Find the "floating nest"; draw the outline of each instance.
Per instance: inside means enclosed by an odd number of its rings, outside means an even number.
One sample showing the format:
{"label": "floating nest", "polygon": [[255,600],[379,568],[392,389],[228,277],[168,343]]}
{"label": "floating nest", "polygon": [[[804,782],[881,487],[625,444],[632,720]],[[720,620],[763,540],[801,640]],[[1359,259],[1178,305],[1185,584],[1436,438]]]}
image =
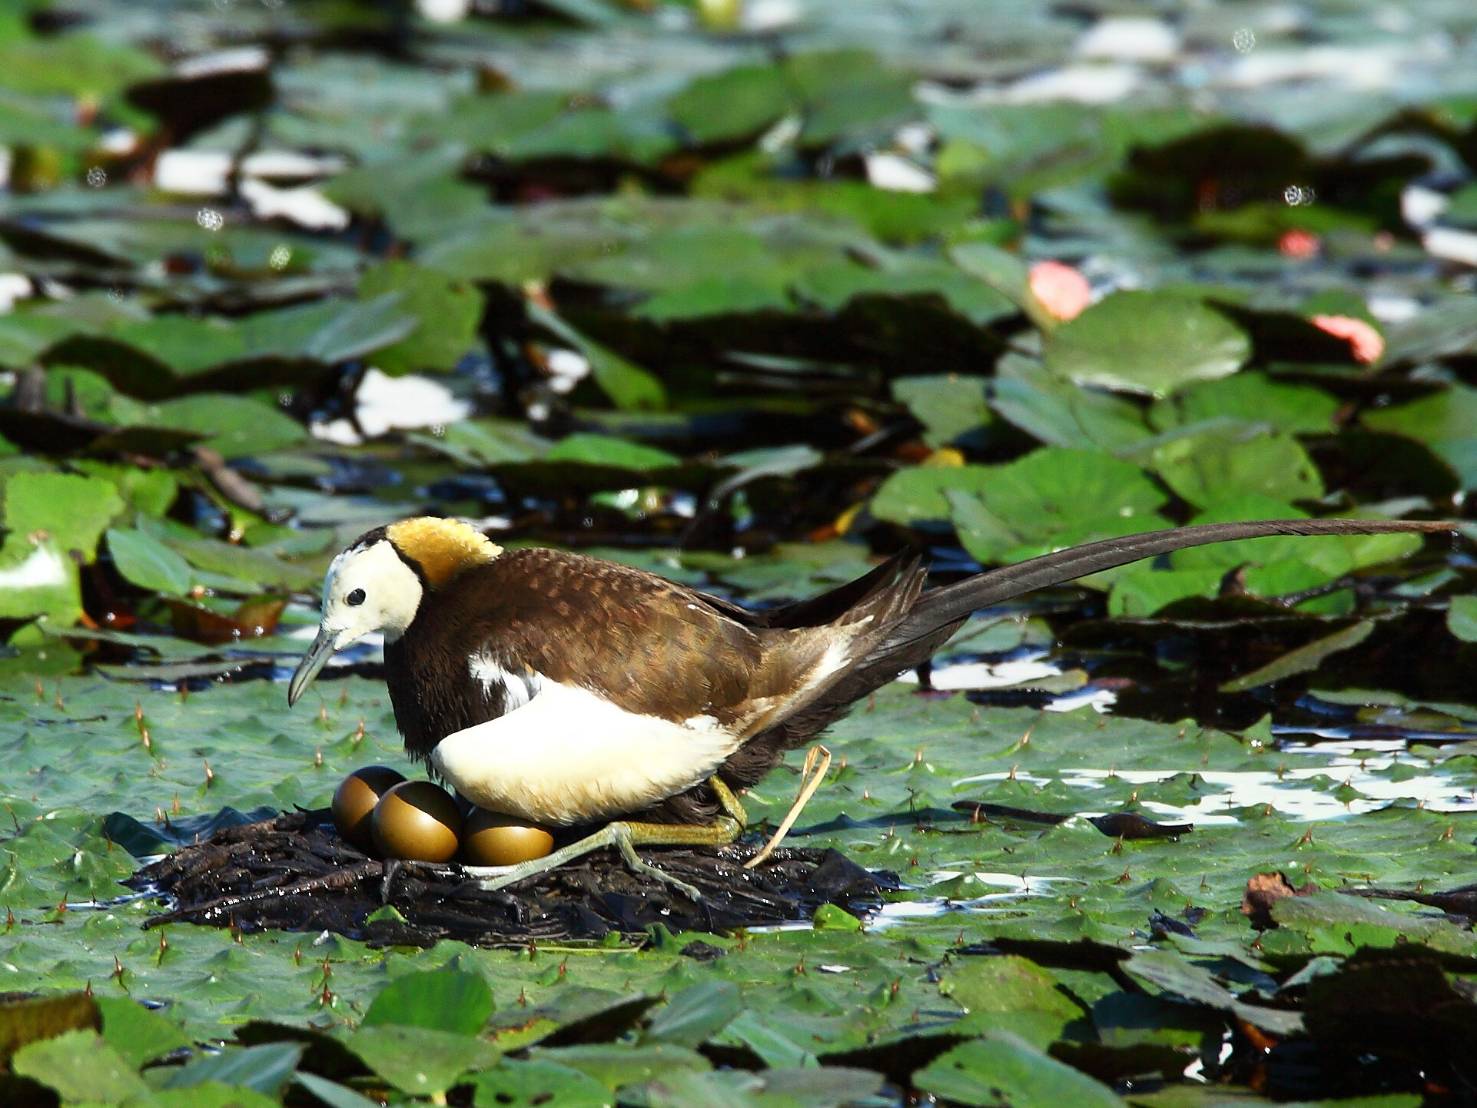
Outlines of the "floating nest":
{"label": "floating nest", "polygon": [[819,906],[830,902],[860,916],[878,908],[884,891],[898,887],[892,874],[870,872],[834,850],[779,849],[757,868],[742,867],[758,850],[738,843],[718,848],[643,849],[643,855],[704,894],[697,905],[664,882],[630,871],[615,852],[606,849],[503,890],[488,891],[458,866],[372,859],[338,837],[327,810],[299,811],[228,828],[140,869],[126,884],[140,892],[159,895],[171,909],[148,920],[145,926],[186,922],[252,931],[264,929],[337,933],[375,945],[430,946],[443,938],[490,946],[546,941],[599,939],[613,932],[634,938],[659,923],[671,930],[722,931],[810,919]]}

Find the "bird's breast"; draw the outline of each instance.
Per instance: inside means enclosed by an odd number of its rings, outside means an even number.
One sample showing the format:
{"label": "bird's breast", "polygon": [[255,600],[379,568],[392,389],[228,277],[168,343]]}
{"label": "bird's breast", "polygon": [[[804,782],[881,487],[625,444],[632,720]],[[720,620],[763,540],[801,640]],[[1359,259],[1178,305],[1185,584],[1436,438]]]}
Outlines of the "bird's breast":
{"label": "bird's breast", "polygon": [[529,681],[514,684],[535,690],[528,700],[512,711],[446,736],[435,747],[430,762],[449,783],[478,806],[550,825],[564,826],[612,818],[638,811],[707,779],[740,744],[740,740],[710,717],[702,716],[679,722],[627,710],[594,691],[532,674]]}

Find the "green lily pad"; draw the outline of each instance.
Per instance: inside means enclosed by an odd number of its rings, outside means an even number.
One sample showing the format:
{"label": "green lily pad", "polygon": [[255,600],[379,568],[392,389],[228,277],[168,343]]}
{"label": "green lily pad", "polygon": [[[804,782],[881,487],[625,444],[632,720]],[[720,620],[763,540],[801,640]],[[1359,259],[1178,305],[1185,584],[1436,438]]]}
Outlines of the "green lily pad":
{"label": "green lily pad", "polygon": [[71,1030],[52,1038],[29,1044],[17,1051],[11,1060],[11,1068],[17,1074],[29,1077],[52,1089],[67,1100],[109,1104],[117,1104],[147,1092],[147,1087],[134,1070],[95,1030]]}
{"label": "green lily pad", "polygon": [[1006,1102],[1026,1108],[1040,1108],[1067,1103],[1105,1108],[1124,1104],[1108,1087],[1028,1046],[1024,1041],[1006,1032],[997,1032],[987,1037],[968,1042],[947,1052],[913,1075],[916,1086],[934,1095],[961,1104],[987,1106]]}
{"label": "green lily pad", "polygon": [[1402,434],[1428,444],[1461,476],[1464,490],[1477,488],[1477,390],[1463,385],[1454,385],[1444,390],[1411,402],[1380,410],[1368,411],[1361,416],[1361,422],[1372,429]]}
{"label": "green lily pad", "polygon": [[668,1003],[655,1014],[642,1039],[695,1048],[720,1031],[744,1009],[739,989],[730,982],[716,981],[693,985],[674,995]]}
{"label": "green lily pad", "polygon": [[1197,301],[1162,293],[1127,291],[1114,293],[1054,331],[1044,347],[1045,364],[1049,370],[1080,385],[1097,385],[1116,390],[1162,397],[1200,381],[1226,377],[1236,372],[1252,353],[1247,334],[1222,314]]}
{"label": "green lily pad", "polygon": [[1279,431],[1256,432],[1213,430],[1178,435],[1154,447],[1149,466],[1175,493],[1196,507],[1205,507],[1238,495],[1258,495],[1285,501],[1319,499],[1326,491],[1319,471],[1301,445],[1291,436]]}
{"label": "green lily pad", "polygon": [[414,1095],[433,1096],[443,1093],[468,1072],[494,1065],[501,1054],[496,1048],[476,1037],[447,1031],[385,1023],[361,1028],[344,1040],[346,1046],[372,1070],[402,1092]]}
{"label": "green lily pad", "polygon": [[392,981],[377,995],[363,1018],[361,1026],[368,1027],[389,1024],[471,1035],[481,1032],[493,1010],[493,993],[480,973],[443,968],[437,970],[406,974]]}
{"label": "green lily pad", "polygon": [[470,283],[451,278],[409,262],[395,260],[385,262],[365,272],[358,287],[360,297],[371,300],[386,293],[399,293],[396,309],[417,316],[417,326],[404,338],[374,353],[374,364],[386,373],[396,375],[427,370],[450,370],[470,350],[475,340],[483,309],[483,295]]}
{"label": "green lily pad", "polygon": [[1452,635],[1465,642],[1477,642],[1477,596],[1456,596],[1451,598],[1447,615],[1447,626]]}
{"label": "green lily pad", "polygon": [[960,1032],[978,1033],[996,1030],[1007,1030],[1039,1048],[1045,1048],[1058,1039],[1068,1024],[1084,1017],[1083,1009],[1071,1000],[1051,973],[1022,957],[1006,956],[962,960],[941,982],[940,991],[965,1009],[967,1014],[957,1026]]}
{"label": "green lily pad", "polygon": [[186,594],[192,585],[193,575],[188,562],[158,539],[138,530],[113,528],[107,531],[108,548],[117,569],[127,580],[143,589],[178,596]]}
{"label": "green lily pad", "polygon": [[925,426],[925,438],[929,445],[937,447],[977,440],[984,429],[994,418],[986,402],[986,378],[966,376],[943,375],[901,379],[893,383],[893,394]]}
{"label": "green lily pad", "polygon": [[507,1105],[523,1108],[554,1103],[579,1108],[602,1108],[611,1102],[610,1092],[603,1084],[579,1070],[552,1062],[536,1060],[517,1060],[504,1058],[497,1066],[477,1074],[473,1081],[473,1104],[480,1108]]}

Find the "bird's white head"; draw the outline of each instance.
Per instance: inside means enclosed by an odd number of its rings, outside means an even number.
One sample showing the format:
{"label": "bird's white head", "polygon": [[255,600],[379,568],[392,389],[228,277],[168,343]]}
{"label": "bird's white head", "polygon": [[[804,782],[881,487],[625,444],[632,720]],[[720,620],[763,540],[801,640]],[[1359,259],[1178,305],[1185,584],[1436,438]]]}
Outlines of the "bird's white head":
{"label": "bird's white head", "polygon": [[441,586],[470,565],[490,560],[502,551],[474,528],[460,521],[421,517],[369,532],[334,558],[326,574],[322,602],[322,617],[315,641],[293,674],[288,691],[289,705],[294,704],[333,654],[375,631],[382,632],[388,642],[398,639],[415,619],[427,589]]}
{"label": "bird's white head", "polygon": [[322,628],[332,634],[334,649],[342,649],[370,633],[380,630],[390,642],[402,635],[414,618],[423,596],[423,587],[417,573],[398,552],[388,538],[381,538],[366,545],[357,545],[342,552],[331,563],[325,578],[322,603]]}

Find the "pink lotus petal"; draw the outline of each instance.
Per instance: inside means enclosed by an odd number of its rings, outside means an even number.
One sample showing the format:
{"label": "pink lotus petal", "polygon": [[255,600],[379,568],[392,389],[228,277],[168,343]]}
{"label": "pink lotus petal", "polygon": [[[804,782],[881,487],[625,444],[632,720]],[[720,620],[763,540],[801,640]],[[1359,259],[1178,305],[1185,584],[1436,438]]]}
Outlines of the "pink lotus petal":
{"label": "pink lotus petal", "polygon": [[1321,251],[1321,239],[1316,235],[1302,229],[1292,229],[1283,233],[1278,242],[1278,249],[1284,256],[1297,259],[1304,259],[1314,257]]}
{"label": "pink lotus petal", "polygon": [[1338,315],[1316,315],[1310,320],[1316,327],[1333,336],[1347,340],[1351,347],[1355,360],[1364,364],[1371,364],[1379,359],[1385,348],[1385,339],[1370,323],[1358,318]]}
{"label": "pink lotus petal", "polygon": [[1032,293],[1049,314],[1062,321],[1070,320],[1082,312],[1092,301],[1091,289],[1086,279],[1074,267],[1055,261],[1041,261],[1031,265],[1029,272],[1029,286]]}

